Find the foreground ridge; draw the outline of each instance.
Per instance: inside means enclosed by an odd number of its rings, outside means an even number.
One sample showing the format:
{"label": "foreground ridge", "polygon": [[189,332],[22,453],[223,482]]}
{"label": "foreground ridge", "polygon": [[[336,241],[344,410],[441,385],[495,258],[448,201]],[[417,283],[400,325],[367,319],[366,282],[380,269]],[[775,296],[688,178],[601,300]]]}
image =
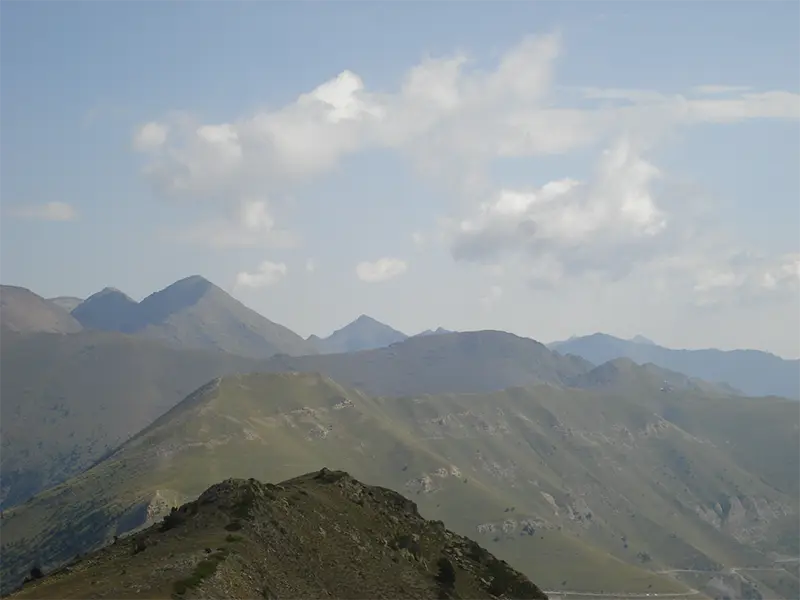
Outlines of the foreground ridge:
{"label": "foreground ridge", "polygon": [[450,531],[439,521],[429,521],[420,516],[415,503],[392,490],[360,483],[346,472],[323,469],[275,485],[251,479],[228,479],[210,487],[195,500],[175,509],[159,523],[127,537],[44,577],[36,569],[32,574],[39,579],[27,582],[12,598],[111,598],[134,597],[161,598],[487,598],[546,599],[546,595],[531,581],[473,541]]}

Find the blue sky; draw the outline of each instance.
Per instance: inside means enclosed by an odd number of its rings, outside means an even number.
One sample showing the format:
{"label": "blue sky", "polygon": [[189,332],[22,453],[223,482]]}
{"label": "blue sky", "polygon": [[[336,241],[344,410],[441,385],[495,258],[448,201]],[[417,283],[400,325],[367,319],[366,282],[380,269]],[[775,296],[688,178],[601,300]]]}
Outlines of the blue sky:
{"label": "blue sky", "polygon": [[628,338],[640,333],[673,347],[756,347],[789,356],[800,356],[798,273],[800,246],[800,33],[800,4],[788,2],[472,2],[184,3],[8,2],[0,15],[1,279],[44,295],[88,295],[110,284],[138,299],[190,273],[204,275],[259,312],[304,334],[325,334],[365,312],[409,333],[431,327],[504,329],[545,341],[601,330]]}

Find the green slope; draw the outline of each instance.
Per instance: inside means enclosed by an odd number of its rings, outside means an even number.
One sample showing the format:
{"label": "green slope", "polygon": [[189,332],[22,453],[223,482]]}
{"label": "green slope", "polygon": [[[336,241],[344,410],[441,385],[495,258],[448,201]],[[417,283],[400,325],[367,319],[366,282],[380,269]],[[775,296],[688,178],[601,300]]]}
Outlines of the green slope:
{"label": "green slope", "polygon": [[[2,529],[4,578],[23,571],[35,560],[55,564],[200,492],[211,483],[230,476],[276,481],[330,464],[414,498],[425,517],[442,519],[451,529],[475,539],[547,589],[615,593],[668,593],[683,590],[678,582],[647,570],[685,569],[715,571],[731,566],[773,566],[767,553],[776,549],[775,532],[797,522],[797,497],[783,491],[797,485],[799,444],[793,403],[769,399],[739,400],[738,414],[721,420],[730,399],[643,389],[625,396],[544,385],[485,394],[455,394],[375,399],[314,374],[284,374],[225,377],[200,389],[91,470],[6,513]],[[772,426],[770,441],[748,436],[743,420],[752,428]],[[784,554],[796,555],[797,538],[791,536],[782,541]],[[790,464],[763,478],[772,460]],[[753,452],[749,465],[740,464],[737,456]],[[757,453],[752,450],[768,441],[773,449]]]}

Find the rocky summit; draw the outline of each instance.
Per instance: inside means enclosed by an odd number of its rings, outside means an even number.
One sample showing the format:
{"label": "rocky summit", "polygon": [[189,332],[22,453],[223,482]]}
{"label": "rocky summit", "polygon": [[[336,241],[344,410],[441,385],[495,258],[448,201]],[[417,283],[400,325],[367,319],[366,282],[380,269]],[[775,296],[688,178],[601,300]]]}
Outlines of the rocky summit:
{"label": "rocky summit", "polygon": [[386,488],[364,485],[344,472],[324,469],[274,485],[253,480],[228,479],[209,488],[193,501],[174,509],[161,521],[46,575],[34,564],[29,579],[13,598],[282,598],[494,598],[544,599],[548,597],[532,582],[474,542],[450,531],[439,521],[429,521],[420,516],[415,503]]}

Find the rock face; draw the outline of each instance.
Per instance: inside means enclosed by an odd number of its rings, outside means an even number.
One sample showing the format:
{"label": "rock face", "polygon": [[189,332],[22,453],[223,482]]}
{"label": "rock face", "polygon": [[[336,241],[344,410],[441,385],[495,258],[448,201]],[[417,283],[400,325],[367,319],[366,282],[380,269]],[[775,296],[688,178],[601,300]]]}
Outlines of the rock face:
{"label": "rock face", "polygon": [[150,598],[470,598],[547,599],[546,595],[532,582],[474,542],[447,530],[441,522],[422,519],[414,502],[386,488],[366,486],[344,472],[325,469],[274,485],[252,480],[228,479],[207,489],[196,500],[171,511],[161,523],[134,534],[41,579],[27,583],[13,598],[120,598],[135,594]]}

